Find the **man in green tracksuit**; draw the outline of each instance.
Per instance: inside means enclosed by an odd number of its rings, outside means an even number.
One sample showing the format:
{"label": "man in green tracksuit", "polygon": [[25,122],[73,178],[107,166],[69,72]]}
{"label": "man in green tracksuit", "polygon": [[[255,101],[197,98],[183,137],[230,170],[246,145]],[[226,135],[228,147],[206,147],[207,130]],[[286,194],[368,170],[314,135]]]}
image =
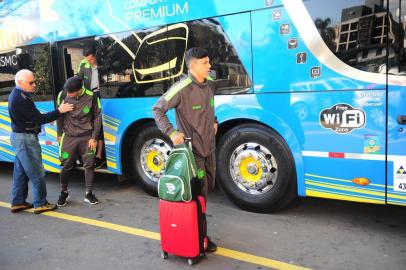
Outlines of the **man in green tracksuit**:
{"label": "man in green tracksuit", "polygon": [[[203,181],[203,186],[202,193],[207,199],[208,190],[214,188],[215,182],[215,135],[217,131],[217,123],[214,112],[214,88],[212,79],[208,79],[211,66],[209,62],[208,52],[204,49],[200,48],[191,48],[186,53],[185,58],[189,73],[188,77],[173,85],[157,102],[153,108],[154,117],[158,127],[162,132],[169,136],[175,145],[183,143],[185,137],[191,138],[193,151],[198,169],[198,175]],[[174,128],[166,115],[167,110],[176,108],[176,117],[177,129]],[[209,240],[207,251],[214,251],[218,248],[214,243]]]}
{"label": "man in green tracksuit", "polygon": [[69,172],[75,167],[76,161],[81,157],[85,171],[86,195],[83,201],[93,204],[97,204],[98,200],[92,192],[94,173],[94,157],[97,144],[97,140],[101,126],[101,118],[100,101],[91,91],[84,88],[82,84],[82,80],[77,75],[68,79],[64,86],[64,90],[59,93],[57,103],[60,104],[64,101],[69,101],[69,103],[74,104],[74,110],[58,119],[57,124],[57,133],[60,144],[60,157],[62,169],[61,168],[60,178],[62,189],[57,205],[60,206],[65,206],[69,197],[68,186]]}

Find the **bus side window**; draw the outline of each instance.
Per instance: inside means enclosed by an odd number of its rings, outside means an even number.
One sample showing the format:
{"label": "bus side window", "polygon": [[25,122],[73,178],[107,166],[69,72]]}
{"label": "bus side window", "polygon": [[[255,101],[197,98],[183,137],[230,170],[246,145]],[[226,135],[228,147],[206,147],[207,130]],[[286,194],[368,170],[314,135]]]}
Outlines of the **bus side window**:
{"label": "bus side window", "polygon": [[6,102],[11,91],[15,86],[14,75],[21,69],[28,69],[35,73],[36,81],[36,92],[33,96],[33,101],[49,101],[53,100],[53,82],[49,44],[38,44],[36,45],[21,47],[11,52],[4,54],[0,54],[0,102]]}
{"label": "bus side window", "polygon": [[[213,73],[216,89],[214,94],[236,94],[249,93],[252,85],[252,83],[232,43],[226,33],[222,28],[220,23],[214,18],[193,21],[187,23],[190,33],[188,43],[188,48],[195,47],[202,47],[208,50]],[[184,73],[187,74],[186,67]]]}
{"label": "bus side window", "polygon": [[[403,35],[399,35],[398,27],[403,29],[403,25],[399,25],[398,21],[393,13],[389,12],[389,16],[387,16],[388,8],[385,1],[375,0],[363,0],[337,1],[332,6],[329,1],[317,0],[311,0],[303,2],[308,10],[314,21],[314,23],[325,43],[334,54],[344,62],[353,67],[364,71],[378,73],[386,73],[386,58],[389,63],[395,61],[394,47],[401,42],[403,45]],[[389,26],[388,36],[385,30]],[[389,50],[387,50],[387,41],[389,45]]]}
{"label": "bus side window", "polygon": [[167,27],[157,27],[139,31],[116,33],[112,36],[101,36],[97,38],[98,53],[97,57],[100,62],[100,67],[99,72],[103,82],[102,89],[102,98],[125,98],[136,97],[159,96],[163,94],[171,85],[171,79],[170,60],[168,56],[168,50]]}
{"label": "bus side window", "polygon": [[395,43],[389,44],[389,52],[392,52],[392,54],[395,54],[395,57],[389,57],[388,61],[389,67],[388,72],[389,74],[406,75],[406,20],[406,1],[389,1],[389,15],[395,22],[397,27],[393,28],[391,34],[397,36]]}
{"label": "bus side window", "polygon": [[18,65],[18,58],[15,50],[4,54],[0,54],[0,102],[6,102],[10,93],[14,87],[15,86],[14,77],[19,68]]}
{"label": "bus side window", "polygon": [[53,76],[51,62],[51,49],[49,43],[39,44],[29,46],[25,46],[17,49],[18,53],[19,69],[28,69],[32,71],[35,75],[36,87],[36,91],[34,95],[32,95],[34,101],[53,101],[54,91]]}

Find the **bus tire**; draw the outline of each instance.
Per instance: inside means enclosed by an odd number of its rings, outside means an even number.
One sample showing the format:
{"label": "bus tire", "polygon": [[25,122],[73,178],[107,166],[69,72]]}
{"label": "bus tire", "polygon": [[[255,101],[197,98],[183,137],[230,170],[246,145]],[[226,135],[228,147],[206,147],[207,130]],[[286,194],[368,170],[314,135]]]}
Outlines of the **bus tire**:
{"label": "bus tire", "polygon": [[152,124],[143,125],[134,136],[132,147],[132,152],[131,171],[134,178],[144,191],[153,196],[158,196],[157,188],[158,178],[162,175],[167,157],[172,147],[170,139],[157,128],[156,125],[151,123]]}
{"label": "bus tire", "polygon": [[276,132],[269,128],[256,124],[244,124],[233,128],[226,133],[220,140],[217,149],[217,173],[221,187],[229,199],[239,207],[245,210],[257,212],[273,212],[282,209],[294,199],[297,195],[296,173],[293,159],[286,143]]}

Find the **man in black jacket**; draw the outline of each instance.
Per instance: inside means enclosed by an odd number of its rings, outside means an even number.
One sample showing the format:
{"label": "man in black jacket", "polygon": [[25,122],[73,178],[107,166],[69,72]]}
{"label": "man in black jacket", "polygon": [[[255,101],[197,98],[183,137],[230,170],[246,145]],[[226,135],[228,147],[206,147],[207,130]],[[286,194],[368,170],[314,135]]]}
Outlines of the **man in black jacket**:
{"label": "man in black jacket", "polygon": [[[36,88],[34,75],[30,70],[22,69],[15,76],[15,80],[16,86],[10,94],[8,102],[8,108],[11,121],[12,132],[11,135],[11,143],[15,151],[15,158],[13,174],[11,212],[15,213],[27,209],[34,207],[34,213],[37,214],[56,209],[56,205],[48,203],[46,199],[47,191],[46,192],[45,173],[42,162],[41,149],[38,139],[38,134],[41,129],[41,125],[47,123],[54,121],[64,113],[73,110],[73,104],[63,103],[54,111],[43,114],[39,112],[34,103],[31,95],[35,92]],[[32,181],[33,205],[26,202],[28,191],[28,180]]]}

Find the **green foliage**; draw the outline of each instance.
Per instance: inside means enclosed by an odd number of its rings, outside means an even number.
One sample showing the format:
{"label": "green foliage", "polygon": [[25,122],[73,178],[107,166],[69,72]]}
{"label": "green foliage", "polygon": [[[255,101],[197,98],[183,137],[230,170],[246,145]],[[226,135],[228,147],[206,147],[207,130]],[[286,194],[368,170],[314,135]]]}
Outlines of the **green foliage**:
{"label": "green foliage", "polygon": [[45,98],[47,93],[52,93],[52,75],[50,61],[50,57],[47,46],[41,46],[38,52],[38,56],[35,61],[33,71],[35,75],[36,81],[36,87],[37,95]]}

